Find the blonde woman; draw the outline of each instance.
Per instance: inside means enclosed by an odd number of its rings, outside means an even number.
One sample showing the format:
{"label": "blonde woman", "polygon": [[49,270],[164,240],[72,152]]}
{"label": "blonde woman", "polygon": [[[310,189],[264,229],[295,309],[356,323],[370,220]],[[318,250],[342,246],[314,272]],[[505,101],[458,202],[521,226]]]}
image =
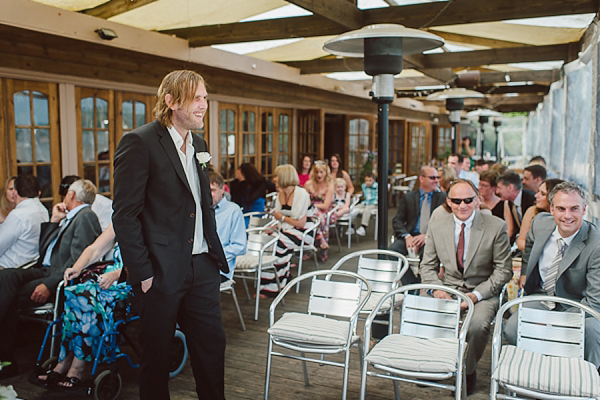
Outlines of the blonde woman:
{"label": "blonde woman", "polygon": [[0,198],[0,223],[4,222],[9,213],[15,208],[16,204],[16,196],[15,181],[16,177],[13,176],[8,178],[5,183],[3,188],[2,195]]}
{"label": "blonde woman", "polygon": [[[333,180],[330,173],[329,167],[322,161],[315,161],[310,174],[310,178],[305,187],[310,196],[310,199],[315,208],[315,216],[319,218],[319,226],[316,238],[319,244],[321,251],[320,257],[321,261],[326,261],[328,257],[327,249],[329,248],[328,240],[329,238],[329,224],[328,225],[327,214],[334,206],[333,200],[334,196],[334,187]],[[328,222],[334,222],[336,218],[334,213]]]}

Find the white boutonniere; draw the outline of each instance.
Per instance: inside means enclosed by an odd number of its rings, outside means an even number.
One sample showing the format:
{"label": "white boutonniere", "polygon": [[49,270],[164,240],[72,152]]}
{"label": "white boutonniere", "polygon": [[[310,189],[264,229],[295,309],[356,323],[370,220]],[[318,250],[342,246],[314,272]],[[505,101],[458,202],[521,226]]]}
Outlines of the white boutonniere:
{"label": "white boutonniere", "polygon": [[196,157],[202,168],[206,168],[207,163],[212,159],[212,156],[207,152],[198,152],[197,154],[196,152]]}

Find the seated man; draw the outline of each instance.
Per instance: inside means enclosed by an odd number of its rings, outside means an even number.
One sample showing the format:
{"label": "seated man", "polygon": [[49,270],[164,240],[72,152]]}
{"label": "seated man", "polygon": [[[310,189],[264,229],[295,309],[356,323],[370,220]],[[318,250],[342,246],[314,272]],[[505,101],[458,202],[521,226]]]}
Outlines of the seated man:
{"label": "seated man", "polygon": [[51,299],[63,277],[65,269],[72,266],[86,247],[90,245],[102,232],[96,215],[89,206],[94,200],[96,189],[92,182],[85,180],[78,180],[71,185],[62,203],[57,203],[53,208],[50,222],[42,224],[40,239],[40,258],[37,266],[27,269],[5,269],[0,271],[0,360],[13,363],[0,371],[0,379],[15,375],[18,371],[14,356],[15,339],[18,322],[18,309],[40,305]]}
{"label": "seated man", "polygon": [[229,274],[224,274],[221,270],[221,282],[224,282],[232,278],[235,266],[236,257],[246,253],[246,245],[247,241],[244,218],[240,207],[236,204],[227,200],[224,196],[224,181],[221,175],[213,171],[209,171],[209,177],[212,197],[218,235],[222,245],[229,267]]}
{"label": "seated man", "polygon": [[453,168],[456,172],[457,178],[469,180],[474,183],[475,186],[478,187],[479,181],[479,175],[477,172],[473,172],[463,169],[464,161],[465,159],[463,155],[456,153],[455,154],[449,155],[447,159],[447,165]]}
{"label": "seated man", "polygon": [[[512,276],[510,249],[505,222],[494,216],[481,214],[477,209],[479,201],[477,189],[471,181],[457,179],[451,184],[446,201],[452,210],[452,214],[441,216],[430,223],[423,258],[420,267],[421,281],[426,284],[445,285],[464,292],[475,304],[474,313],[467,334],[468,349],[466,356],[467,393],[472,394],[475,388],[477,364],[483,353],[488,342],[491,322],[494,318],[498,308],[498,296],[504,285]],[[433,291],[432,296],[439,298],[447,298],[448,294],[441,291]],[[444,265],[444,273],[442,277],[437,276],[440,263]]]}
{"label": "seated man", "polygon": [[[94,201],[90,208],[94,211],[98,217],[99,222],[102,230],[104,232],[112,221],[112,215],[113,211],[112,206],[113,201],[109,198],[101,194],[97,193]],[[68,189],[72,183],[82,178],[75,175],[69,175],[62,178],[59,188],[59,193],[63,199],[66,194]]]}
{"label": "seated man", "polygon": [[14,268],[34,258],[39,255],[39,241],[41,224],[48,221],[48,211],[39,200],[40,186],[38,178],[31,174],[21,174],[15,179],[16,199],[16,207],[7,217],[4,223],[0,224],[0,268]]}
{"label": "seated man", "polygon": [[[397,214],[393,219],[392,223],[396,239],[389,249],[398,252],[406,256],[409,252],[409,249],[422,257],[429,219],[434,209],[443,204],[446,198],[446,194],[438,190],[439,175],[436,169],[429,166],[422,166],[419,175],[419,189],[414,190],[404,195],[399,203]],[[418,281],[410,268],[402,279],[403,284],[407,284],[414,283]]]}
{"label": "seated man", "polygon": [[534,193],[534,194],[538,192],[541,182],[547,178],[547,171],[543,166],[539,165],[531,165],[524,168],[522,182],[524,188]]}
{"label": "seated man", "polygon": [[[600,231],[594,225],[582,220],[586,207],[584,190],[574,183],[564,182],[554,187],[548,196],[551,214],[545,213],[538,214],[533,220],[527,236],[522,258],[522,273],[520,283],[526,294],[544,294],[571,299],[582,303],[600,312]],[[585,320],[586,338],[584,353],[585,359],[599,367],[600,363],[600,325],[594,318],[590,317]],[[505,337],[510,344],[516,344],[517,314],[513,314],[507,322],[504,329]],[[530,307],[545,309],[554,309],[556,304],[534,304]],[[556,311],[565,311],[562,307]]]}

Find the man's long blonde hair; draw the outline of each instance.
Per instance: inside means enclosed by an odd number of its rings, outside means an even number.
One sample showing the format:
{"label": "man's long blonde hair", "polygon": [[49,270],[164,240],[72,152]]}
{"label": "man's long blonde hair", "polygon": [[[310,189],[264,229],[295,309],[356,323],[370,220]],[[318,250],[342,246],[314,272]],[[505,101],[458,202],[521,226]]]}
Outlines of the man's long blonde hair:
{"label": "man's long blonde hair", "polygon": [[165,127],[172,125],[172,111],[166,102],[165,98],[168,93],[172,96],[172,104],[185,105],[193,100],[199,84],[206,86],[204,78],[196,72],[188,70],[178,70],[171,72],[164,77],[157,94],[157,102],[154,111],[156,119]]}

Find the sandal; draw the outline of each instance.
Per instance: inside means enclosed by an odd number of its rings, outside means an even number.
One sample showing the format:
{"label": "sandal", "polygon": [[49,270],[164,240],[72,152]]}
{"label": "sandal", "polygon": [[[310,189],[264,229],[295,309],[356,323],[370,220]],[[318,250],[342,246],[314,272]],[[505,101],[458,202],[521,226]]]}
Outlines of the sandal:
{"label": "sandal", "polygon": [[[85,386],[83,382],[80,378],[76,377],[64,377],[59,383],[58,381],[57,387],[64,391],[76,391],[86,387]],[[72,385],[70,386],[66,386],[62,384],[65,383]]]}
{"label": "sandal", "polygon": [[[64,375],[60,373],[53,370],[47,370],[47,371],[39,375],[36,380],[37,384],[46,387],[56,386],[60,382],[64,379]],[[41,379],[41,377],[45,377],[45,379]]]}

